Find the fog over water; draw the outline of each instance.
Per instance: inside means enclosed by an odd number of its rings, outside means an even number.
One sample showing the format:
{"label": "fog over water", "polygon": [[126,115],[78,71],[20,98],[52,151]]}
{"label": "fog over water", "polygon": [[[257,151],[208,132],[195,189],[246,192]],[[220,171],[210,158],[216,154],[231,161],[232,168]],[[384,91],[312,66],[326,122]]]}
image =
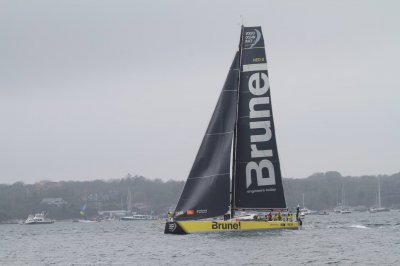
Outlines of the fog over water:
{"label": "fog over water", "polygon": [[154,178],[185,180],[201,141],[238,44],[241,22],[248,26],[261,25],[265,38],[277,139],[284,177],[304,177],[319,171],[337,170],[344,175],[391,174],[399,171],[400,145],[400,83],[397,73],[400,56],[400,34],[399,1],[200,1],[195,3],[186,1],[29,1],[8,0],[0,2],[0,184],[18,181],[102,179],[123,177],[128,173]]}

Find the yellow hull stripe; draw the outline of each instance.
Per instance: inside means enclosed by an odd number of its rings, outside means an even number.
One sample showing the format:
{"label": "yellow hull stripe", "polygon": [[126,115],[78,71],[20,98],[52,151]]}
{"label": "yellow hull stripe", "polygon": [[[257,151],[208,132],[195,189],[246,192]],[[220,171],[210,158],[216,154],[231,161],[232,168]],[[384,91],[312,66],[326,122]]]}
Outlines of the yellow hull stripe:
{"label": "yellow hull stripe", "polygon": [[280,229],[298,229],[299,227],[298,222],[272,221],[180,221],[176,223],[187,233],[205,232],[224,231],[236,231],[257,230]]}

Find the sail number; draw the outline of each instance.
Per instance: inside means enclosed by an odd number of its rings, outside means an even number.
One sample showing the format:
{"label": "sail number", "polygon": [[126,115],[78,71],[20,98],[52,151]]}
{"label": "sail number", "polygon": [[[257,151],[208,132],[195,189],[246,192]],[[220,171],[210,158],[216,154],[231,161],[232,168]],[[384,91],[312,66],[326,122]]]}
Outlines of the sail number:
{"label": "sail number", "polygon": [[[274,166],[268,158],[273,156],[272,149],[262,150],[257,149],[257,143],[270,141],[272,137],[271,124],[269,119],[271,115],[270,109],[263,109],[258,107],[256,111],[256,105],[261,105],[265,106],[270,104],[270,98],[265,96],[269,89],[269,79],[267,74],[258,72],[260,73],[255,73],[250,76],[248,84],[249,90],[253,97],[250,99],[249,103],[250,121],[249,126],[251,130],[262,129],[263,134],[259,135],[250,135],[250,144],[251,158],[263,158],[260,162],[251,161],[246,164],[246,183],[248,189],[252,182],[252,174],[256,174],[257,186],[268,186],[276,184]],[[268,171],[268,176],[264,177],[263,172]],[[256,119],[258,121],[252,121],[252,119]]]}
{"label": "sail number", "polygon": [[259,57],[261,58],[253,58],[252,62],[253,61],[255,63],[265,62],[265,58],[263,57]]}

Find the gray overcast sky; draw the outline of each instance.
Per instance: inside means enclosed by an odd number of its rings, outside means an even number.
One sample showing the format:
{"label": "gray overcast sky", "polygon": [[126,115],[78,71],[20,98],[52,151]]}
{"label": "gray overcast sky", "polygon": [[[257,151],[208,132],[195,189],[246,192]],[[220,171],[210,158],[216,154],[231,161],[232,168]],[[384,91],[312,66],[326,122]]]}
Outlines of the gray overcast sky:
{"label": "gray overcast sky", "polygon": [[208,123],[238,44],[242,16],[246,26],[261,25],[265,37],[278,145],[284,177],[304,177],[319,171],[336,170],[346,175],[391,174],[400,170],[400,81],[398,72],[400,59],[400,1],[126,1],[30,1],[2,0],[0,4],[0,184],[18,181],[102,179],[123,177],[128,173],[163,179],[186,179]]}

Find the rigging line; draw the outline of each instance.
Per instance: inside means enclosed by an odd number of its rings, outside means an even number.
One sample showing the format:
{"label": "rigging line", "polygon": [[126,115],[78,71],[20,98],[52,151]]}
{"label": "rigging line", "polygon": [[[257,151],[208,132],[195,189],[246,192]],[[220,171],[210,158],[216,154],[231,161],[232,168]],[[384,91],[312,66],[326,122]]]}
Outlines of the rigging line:
{"label": "rigging line", "polygon": [[188,180],[190,179],[205,178],[215,177],[216,176],[228,175],[231,173],[221,173],[223,174],[218,174],[206,176],[193,177],[189,177]]}

